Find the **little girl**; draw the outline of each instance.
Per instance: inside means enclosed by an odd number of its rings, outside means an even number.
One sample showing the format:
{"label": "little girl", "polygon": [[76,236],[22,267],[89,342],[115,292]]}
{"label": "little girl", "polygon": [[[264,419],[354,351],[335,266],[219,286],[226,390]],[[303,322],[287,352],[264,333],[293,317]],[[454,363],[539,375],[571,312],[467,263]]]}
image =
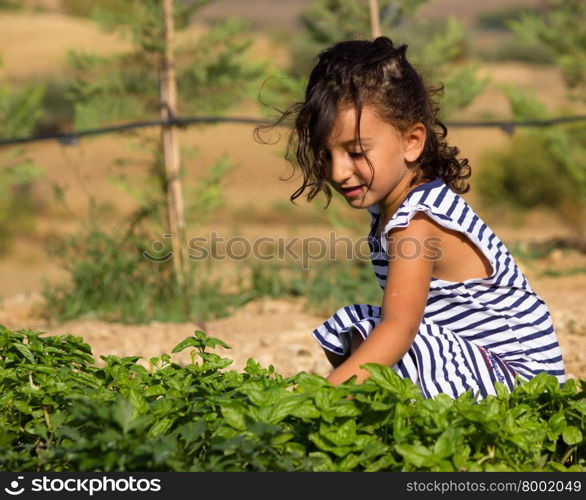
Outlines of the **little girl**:
{"label": "little girl", "polygon": [[333,189],[341,193],[353,208],[367,209],[371,216],[369,239],[375,276],[384,291],[382,307],[355,303],[342,308],[312,332],[334,368],[327,380],[337,385],[356,375],[358,383],[369,377],[362,365],[373,362],[386,365],[417,384],[426,398],[442,393],[455,397],[470,389],[481,398],[496,394],[494,384],[499,381],[512,390],[519,379],[530,379],[542,371],[555,375],[561,384],[565,378],[562,358],[548,309],[517,266],[507,248],[460,195],[469,189],[470,169],[467,159],[457,159],[459,149],[446,144],[447,129],[437,118],[438,109],[432,99],[442,88],[427,87],[405,56],[406,46],[395,47],[387,37],[380,37],[372,41],[344,41],[320,53],[306,88],[305,99],[283,115],[296,114],[295,128],[289,141],[303,174],[303,184],[290,198],[295,199],[308,189],[308,202],[322,191],[330,202]]}

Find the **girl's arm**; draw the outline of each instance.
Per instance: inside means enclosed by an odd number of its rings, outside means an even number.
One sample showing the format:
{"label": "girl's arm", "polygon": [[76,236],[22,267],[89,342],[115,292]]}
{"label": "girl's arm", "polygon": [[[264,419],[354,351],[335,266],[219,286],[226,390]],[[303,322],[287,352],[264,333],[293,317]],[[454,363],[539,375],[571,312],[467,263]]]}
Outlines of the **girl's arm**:
{"label": "girl's arm", "polygon": [[356,374],[358,383],[364,381],[370,374],[359,366],[367,363],[376,363],[388,366],[396,364],[408,351],[419,328],[427,300],[434,262],[426,244],[426,238],[437,237],[437,229],[426,215],[419,211],[406,228],[398,228],[391,231],[388,238],[389,258],[388,276],[383,297],[381,321],[353,354],[330,374],[328,381],[336,386]]}
{"label": "girl's arm", "polygon": [[348,353],[344,355],[339,355],[328,350],[324,348],[323,349],[323,350],[328,360],[332,366],[336,368],[340,366],[341,364],[347,360],[350,355],[349,353]]}

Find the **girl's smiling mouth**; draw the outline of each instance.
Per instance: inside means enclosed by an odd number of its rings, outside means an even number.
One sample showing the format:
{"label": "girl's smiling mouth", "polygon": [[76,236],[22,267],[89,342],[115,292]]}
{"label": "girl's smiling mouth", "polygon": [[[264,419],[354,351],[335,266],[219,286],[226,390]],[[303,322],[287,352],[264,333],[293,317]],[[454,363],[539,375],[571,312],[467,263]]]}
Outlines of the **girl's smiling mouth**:
{"label": "girl's smiling mouth", "polygon": [[343,193],[346,197],[356,197],[360,195],[363,191],[364,185],[358,185],[360,186],[342,187],[340,188]]}

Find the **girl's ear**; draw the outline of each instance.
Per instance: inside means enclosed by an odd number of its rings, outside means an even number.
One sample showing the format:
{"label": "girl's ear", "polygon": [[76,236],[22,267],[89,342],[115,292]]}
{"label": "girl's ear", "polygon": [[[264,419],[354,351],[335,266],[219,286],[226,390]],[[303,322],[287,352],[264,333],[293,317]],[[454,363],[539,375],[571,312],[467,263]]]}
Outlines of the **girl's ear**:
{"label": "girl's ear", "polygon": [[405,141],[404,143],[405,151],[404,149],[405,160],[409,162],[413,162],[417,160],[424,148],[426,137],[426,128],[422,123],[418,122],[408,130],[404,136]]}

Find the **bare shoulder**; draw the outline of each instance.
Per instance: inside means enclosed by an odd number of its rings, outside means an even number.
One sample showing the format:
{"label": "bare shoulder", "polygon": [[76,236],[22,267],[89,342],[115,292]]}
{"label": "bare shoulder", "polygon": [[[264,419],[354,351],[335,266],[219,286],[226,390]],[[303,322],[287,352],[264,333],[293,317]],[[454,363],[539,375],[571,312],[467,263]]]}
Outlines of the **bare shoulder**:
{"label": "bare shoulder", "polygon": [[440,237],[444,233],[445,229],[434,221],[425,213],[419,210],[413,217],[406,227],[393,228],[388,234],[389,250],[394,245],[403,240],[410,239],[415,239],[420,240],[431,237]]}
{"label": "bare shoulder", "polygon": [[423,212],[417,212],[407,227],[393,229],[389,234],[388,245],[390,257],[398,261],[407,260],[416,261],[420,258],[431,261],[433,265],[433,278],[447,281],[458,282],[474,278],[483,279],[491,275],[493,271],[489,260],[477,246],[471,241],[466,233],[446,228],[436,222]]}

